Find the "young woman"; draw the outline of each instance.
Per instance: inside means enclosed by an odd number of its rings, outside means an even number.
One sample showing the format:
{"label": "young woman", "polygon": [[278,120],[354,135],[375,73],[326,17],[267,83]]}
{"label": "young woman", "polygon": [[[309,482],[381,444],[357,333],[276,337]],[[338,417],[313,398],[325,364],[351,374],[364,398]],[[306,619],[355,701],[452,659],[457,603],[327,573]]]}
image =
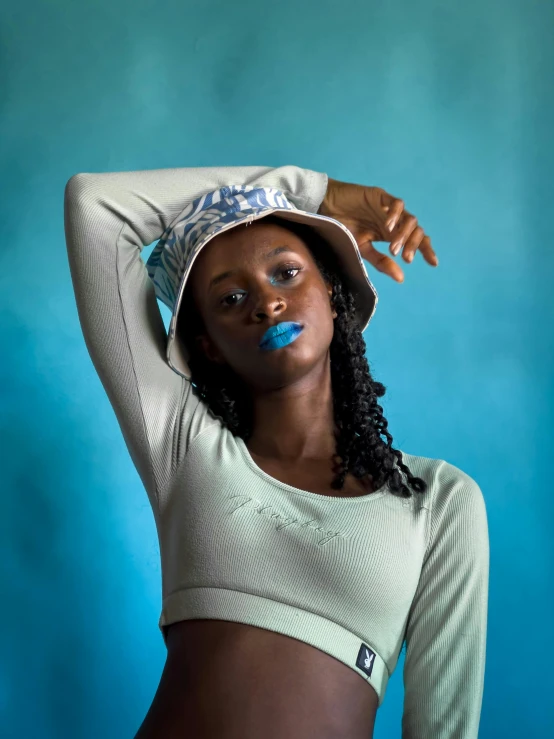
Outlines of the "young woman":
{"label": "young woman", "polygon": [[[135,739],[307,739],[368,739],[402,647],[405,643],[403,734],[404,739],[468,739],[477,737],[484,680],[489,564],[488,525],[483,495],[475,480],[448,462],[396,451],[378,400],[386,391],[370,374],[362,333],[375,310],[376,296],[360,256],[399,282],[404,278],[398,263],[375,249],[372,241],[385,241],[409,263],[418,249],[430,265],[438,264],[429,240],[402,202],[377,188],[338,182],[321,173],[287,166],[274,169],[262,167],[177,169],[74,175],[65,188],[65,224],[69,263],[83,335],[152,506],[159,537],[162,572],[162,609],[159,624],[168,652],[158,691]],[[173,310],[167,336],[156,296]],[[157,239],[159,243],[145,266],[140,250]]]}

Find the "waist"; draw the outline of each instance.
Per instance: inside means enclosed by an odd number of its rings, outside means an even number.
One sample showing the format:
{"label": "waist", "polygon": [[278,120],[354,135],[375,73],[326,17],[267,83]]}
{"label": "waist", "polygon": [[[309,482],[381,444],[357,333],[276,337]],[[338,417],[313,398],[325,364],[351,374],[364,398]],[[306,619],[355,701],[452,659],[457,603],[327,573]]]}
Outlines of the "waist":
{"label": "waist", "polygon": [[389,677],[389,672],[385,661],[377,651],[369,635],[362,637],[334,621],[312,612],[289,604],[250,593],[221,588],[207,587],[195,587],[175,592],[164,599],[159,625],[165,640],[167,627],[171,624],[179,621],[200,620],[217,620],[246,624],[290,637],[323,652],[341,662],[365,681],[369,683],[379,697],[379,706],[383,702]]}
{"label": "waist", "polygon": [[298,739],[313,735],[325,739],[367,739],[371,737],[379,701],[375,690],[353,670],[321,650],[282,634],[245,624],[211,619],[180,621],[167,627],[168,656],[158,691],[144,725],[135,739],[153,739],[162,736],[185,736],[252,739]]}

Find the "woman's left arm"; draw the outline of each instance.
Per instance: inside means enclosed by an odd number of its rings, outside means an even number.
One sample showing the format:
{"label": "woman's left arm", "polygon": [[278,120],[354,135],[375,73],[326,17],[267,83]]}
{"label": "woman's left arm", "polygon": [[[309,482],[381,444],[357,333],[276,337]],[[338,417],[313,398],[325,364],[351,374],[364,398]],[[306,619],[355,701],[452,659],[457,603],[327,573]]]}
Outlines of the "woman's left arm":
{"label": "woman's left arm", "polygon": [[402,719],[402,739],[477,739],[483,695],[486,651],[489,572],[490,555],[487,516],[484,498],[479,486],[471,477],[444,460],[432,484],[431,509],[429,513],[427,545],[418,585],[409,613],[405,635],[407,649],[404,666],[404,707]]}

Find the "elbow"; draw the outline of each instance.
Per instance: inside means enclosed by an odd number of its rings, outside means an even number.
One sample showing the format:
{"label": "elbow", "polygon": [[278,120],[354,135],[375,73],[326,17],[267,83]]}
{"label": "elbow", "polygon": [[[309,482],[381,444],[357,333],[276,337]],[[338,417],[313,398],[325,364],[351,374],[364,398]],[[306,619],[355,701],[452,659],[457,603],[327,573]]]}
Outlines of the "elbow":
{"label": "elbow", "polygon": [[64,195],[64,199],[66,203],[71,202],[78,202],[88,188],[90,180],[90,173],[77,173],[70,177],[65,186]]}

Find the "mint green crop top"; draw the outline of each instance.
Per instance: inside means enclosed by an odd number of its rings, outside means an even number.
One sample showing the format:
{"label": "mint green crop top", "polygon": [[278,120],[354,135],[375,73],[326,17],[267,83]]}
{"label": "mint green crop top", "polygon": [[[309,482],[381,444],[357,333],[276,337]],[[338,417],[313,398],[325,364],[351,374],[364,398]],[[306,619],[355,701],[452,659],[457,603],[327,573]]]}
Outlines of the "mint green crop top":
{"label": "mint green crop top", "polygon": [[483,494],[474,479],[446,461],[402,453],[408,468],[429,484],[425,495],[403,500],[383,488],[372,494],[354,498],[329,497],[297,489],[274,479],[256,465],[242,439],[234,436],[166,362],[166,331],[141,250],[161,237],[164,230],[197,196],[233,182],[278,187],[301,210],[316,212],[326,192],[327,175],[291,166],[275,167],[183,168],[73,175],[65,187],[65,228],[68,257],[80,323],[90,356],[113,408],[128,449],[152,505],[159,540],[162,576],[160,628],[165,641],[167,625],[186,619],[216,619],[245,623],[280,633],[314,646],[343,662],[371,684],[382,704],[389,679],[405,642],[402,739],[477,739],[484,682],[488,598],[489,548],[487,516]]}

